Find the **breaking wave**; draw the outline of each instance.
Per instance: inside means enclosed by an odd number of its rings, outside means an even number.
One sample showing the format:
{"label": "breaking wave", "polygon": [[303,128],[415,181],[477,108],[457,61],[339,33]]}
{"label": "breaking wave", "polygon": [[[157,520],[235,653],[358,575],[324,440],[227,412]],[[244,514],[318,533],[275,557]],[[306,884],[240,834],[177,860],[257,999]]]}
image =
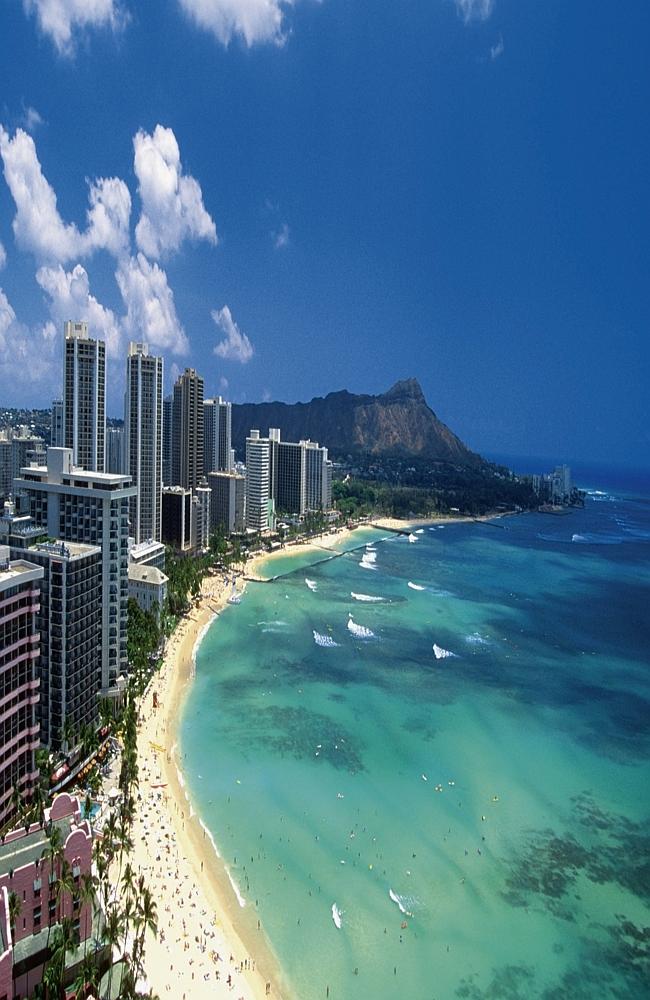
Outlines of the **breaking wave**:
{"label": "breaking wave", "polygon": [[457,654],[454,653],[434,643],[432,648],[435,655],[436,659],[457,658]]}
{"label": "breaking wave", "polygon": [[313,634],[314,642],[319,646],[326,648],[331,648],[336,647],[339,645],[331,636],[317,632],[316,630],[313,630]]}

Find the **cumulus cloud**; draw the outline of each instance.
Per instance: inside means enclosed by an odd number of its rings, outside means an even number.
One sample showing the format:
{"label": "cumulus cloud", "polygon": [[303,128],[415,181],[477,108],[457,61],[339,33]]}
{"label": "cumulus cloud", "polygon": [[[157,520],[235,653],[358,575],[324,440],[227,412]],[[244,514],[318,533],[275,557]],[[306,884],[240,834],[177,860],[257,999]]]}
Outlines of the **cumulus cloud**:
{"label": "cumulus cloud", "polygon": [[35,14],[40,30],[49,37],[60,54],[69,56],[73,53],[77,34],[92,28],[108,27],[116,31],[128,19],[115,0],[23,0],[23,6],[27,14]]}
{"label": "cumulus cloud", "polygon": [[494,0],[456,0],[456,7],[458,13],[466,25],[473,21],[484,21],[489,18],[494,8]]}
{"label": "cumulus cloud", "polygon": [[141,252],[135,257],[130,257],[121,261],[115,275],[127,312],[123,320],[123,327],[129,339],[147,342],[154,348],[180,354],[187,353],[189,346],[185,332],[177,316],[173,293],[168,283],[166,272],[155,263],[150,263]]}
{"label": "cumulus cloud", "polygon": [[19,127],[12,139],[0,125],[0,155],[3,161],[5,178],[16,206],[16,212],[12,226],[19,247],[32,252],[39,260],[60,263],[88,255],[101,248],[115,254],[123,252],[129,245],[130,195],[125,183],[117,178],[101,178],[90,183],[89,197],[90,207],[87,213],[88,228],[82,233],[74,223],[66,224],[59,214],[56,194],[44,175],[32,137]]}
{"label": "cumulus cloud", "polygon": [[504,43],[502,35],[500,35],[497,43],[490,48],[490,57],[492,61],[496,60],[503,54],[504,50]]}
{"label": "cumulus cloud", "polygon": [[122,350],[122,339],[119,321],[111,310],[103,306],[90,292],[88,274],[82,265],[78,264],[69,273],[60,265],[53,267],[40,267],[36,274],[36,280],[48,297],[50,314],[56,330],[61,330],[63,323],[70,319],[87,322],[93,336],[106,340],[107,355],[112,358],[120,357]]}
{"label": "cumulus cloud", "polygon": [[290,231],[287,223],[283,222],[280,228],[277,232],[273,232],[272,235],[275,249],[283,249],[289,245],[290,237]]}
{"label": "cumulus cloud", "polygon": [[130,244],[130,229],[131,195],[126,185],[120,178],[100,178],[90,184],[89,198],[90,208],[87,214],[89,228],[83,238],[88,249],[104,248],[117,258],[128,251]]}
{"label": "cumulus cloud", "polygon": [[213,310],[210,315],[217,326],[226,336],[215,346],[214,353],[224,359],[235,361],[245,364],[250,360],[254,352],[253,347],[248,337],[240,331],[232,317],[229,306],[225,305],[221,310]]}
{"label": "cumulus cloud", "polygon": [[179,248],[184,239],[204,239],[213,244],[217,243],[216,225],[204,207],[201,187],[192,176],[184,175],[177,141],[172,129],[157,125],[152,135],[140,129],[134,138],[134,168],[138,181],[138,190],[142,203],[142,212],[135,231],[138,248],[151,258],[158,258]]}
{"label": "cumulus cloud", "polygon": [[6,263],[6,251],[1,241],[0,243],[0,270],[2,270]]}
{"label": "cumulus cloud", "polygon": [[210,32],[226,47],[235,36],[240,37],[248,47],[258,43],[270,43],[281,45],[285,40],[286,36],[283,30],[283,15],[286,8],[293,5],[293,0],[178,0],[181,6],[189,17],[201,28]]}
{"label": "cumulus cloud", "polygon": [[49,386],[51,391],[56,384],[57,376],[55,362],[59,358],[52,324],[48,322],[41,328],[30,329],[19,321],[4,291],[0,287],[0,379],[3,385],[23,386],[32,388],[36,383]]}

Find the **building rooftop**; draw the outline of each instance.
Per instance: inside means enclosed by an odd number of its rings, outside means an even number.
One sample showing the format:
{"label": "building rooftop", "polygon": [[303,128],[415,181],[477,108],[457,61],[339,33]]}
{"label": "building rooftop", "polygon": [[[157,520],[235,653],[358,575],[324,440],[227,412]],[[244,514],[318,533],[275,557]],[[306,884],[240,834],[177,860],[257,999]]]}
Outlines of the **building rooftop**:
{"label": "building rooftop", "polygon": [[64,558],[68,560],[73,560],[95,554],[101,554],[102,551],[101,546],[82,543],[56,540],[52,542],[46,542],[38,543],[32,547],[29,551],[45,553],[52,555],[54,557]]}
{"label": "building rooftop", "polygon": [[148,565],[130,564],[128,568],[128,575],[129,581],[154,584],[159,586],[168,582],[168,578],[160,569]]}
{"label": "building rooftop", "polygon": [[148,539],[140,543],[135,544],[130,548],[129,553],[130,559],[136,562],[155,552],[164,551],[164,543],[152,539]]}
{"label": "building rooftop", "polygon": [[26,560],[22,559],[9,560],[8,553],[8,546],[0,546],[0,590],[13,586],[21,582],[21,577],[28,573],[32,574],[28,579],[36,580],[42,576],[42,568]]}
{"label": "building rooftop", "polygon": [[[15,870],[40,860],[43,852],[49,842],[45,826],[11,842],[0,845],[0,874],[4,874],[10,870]],[[67,816],[53,821],[53,824],[60,828],[64,844],[72,829],[73,817]]]}

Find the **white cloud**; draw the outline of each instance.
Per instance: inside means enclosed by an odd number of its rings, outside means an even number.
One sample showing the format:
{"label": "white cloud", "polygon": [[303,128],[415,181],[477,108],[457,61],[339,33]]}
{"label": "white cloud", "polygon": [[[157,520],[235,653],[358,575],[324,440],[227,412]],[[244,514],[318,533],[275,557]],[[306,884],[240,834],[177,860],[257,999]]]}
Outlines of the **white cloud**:
{"label": "white cloud", "polygon": [[219,389],[220,393],[226,393],[229,387],[229,383],[228,379],[222,376],[219,380]]}
{"label": "white cloud", "polygon": [[36,384],[47,385],[51,392],[57,383],[59,373],[57,363],[59,359],[51,323],[47,323],[43,328],[31,330],[17,319],[15,312],[3,290],[0,287],[0,380],[5,387],[11,381],[12,387],[21,386],[32,387]]}
{"label": "white cloud", "polygon": [[0,153],[4,166],[4,175],[16,206],[16,213],[12,225],[15,237],[20,247],[30,251],[40,260],[57,263],[63,263],[90,254],[98,249],[105,249],[116,255],[128,250],[131,200],[127,185],[118,178],[101,178],[90,183],[89,197],[90,207],[87,213],[88,226],[85,232],[80,232],[76,225],[65,223],[59,214],[56,193],[43,174],[32,137],[19,127],[13,138],[0,125]]}
{"label": "white cloud", "polygon": [[74,52],[75,35],[90,28],[110,27],[115,31],[128,19],[115,0],[23,0],[23,6],[27,14],[35,13],[40,30],[51,39],[59,53],[63,55],[70,55]]}
{"label": "white cloud", "polygon": [[455,0],[458,14],[463,20],[466,25],[473,21],[484,21],[489,18],[494,8],[494,4],[495,0]]}
{"label": "white cloud", "polygon": [[503,54],[504,50],[504,43],[502,35],[500,35],[497,43],[490,48],[490,57],[492,61],[496,60]]}
{"label": "white cloud", "polygon": [[112,358],[120,357],[122,350],[122,338],[119,321],[111,310],[105,307],[90,293],[88,273],[81,265],[77,264],[69,273],[60,265],[53,267],[41,267],[36,274],[36,280],[48,297],[50,314],[56,330],[61,330],[64,322],[70,319],[87,322],[92,336],[106,340],[107,355]]}
{"label": "white cloud", "polygon": [[20,247],[33,251],[39,257],[56,260],[67,260],[79,253],[80,245],[80,235],[75,225],[66,225],[58,214],[56,193],[43,175],[33,139],[21,129],[17,129],[13,140],[0,126],[0,152],[4,165],[4,175],[16,205],[16,215],[12,224],[13,232]]}
{"label": "white cloud", "polygon": [[100,178],[90,184],[89,198],[91,206],[87,214],[88,220],[88,229],[83,239],[88,249],[104,248],[117,258],[128,252],[130,244],[130,229],[131,195],[126,185],[120,178]]}
{"label": "white cloud", "polygon": [[142,212],[135,231],[137,246],[149,257],[158,258],[179,248],[185,238],[204,239],[213,244],[217,243],[216,225],[204,207],[201,187],[193,177],[183,174],[178,144],[172,129],[157,125],[152,136],[140,129],[134,138],[134,167],[138,182],[138,192],[142,201]]}
{"label": "white cloud", "polygon": [[38,111],[33,106],[29,106],[24,109],[23,119],[23,124],[28,132],[32,132],[40,125],[44,124],[44,120]]}
{"label": "white cloud", "polygon": [[212,310],[211,315],[218,328],[225,334],[225,338],[218,343],[213,350],[215,354],[227,360],[235,361],[245,364],[250,360],[254,352],[253,347],[248,337],[240,331],[232,317],[229,306],[225,305],[221,310]]}
{"label": "white cloud", "polygon": [[286,248],[289,244],[290,240],[290,231],[287,223],[283,222],[279,230],[272,233],[275,248],[278,249]]}
{"label": "white cloud", "polygon": [[286,8],[293,5],[293,0],[178,0],[181,6],[190,18],[200,27],[210,32],[226,47],[235,36],[240,36],[249,47],[257,43],[273,43],[281,46],[285,40],[285,34],[283,30],[283,15]]}
{"label": "white cloud", "polygon": [[180,354],[188,353],[189,345],[185,332],[177,316],[173,293],[168,284],[166,272],[155,263],[151,263],[140,253],[135,257],[129,257],[121,261],[115,275],[127,312],[123,320],[123,327],[129,339],[146,342],[154,348]]}
{"label": "white cloud", "polygon": [[7,257],[6,256],[6,252],[3,244],[0,241],[0,271],[5,267]]}

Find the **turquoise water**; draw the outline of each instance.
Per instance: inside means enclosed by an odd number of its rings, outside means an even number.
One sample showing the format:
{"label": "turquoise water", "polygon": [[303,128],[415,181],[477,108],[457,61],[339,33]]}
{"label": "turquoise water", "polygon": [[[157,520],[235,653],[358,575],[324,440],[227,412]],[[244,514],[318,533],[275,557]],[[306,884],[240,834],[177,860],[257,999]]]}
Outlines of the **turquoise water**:
{"label": "turquoise water", "polygon": [[[214,837],[248,908],[254,908],[298,998],[373,998],[507,1000],[649,996],[650,836],[648,825],[650,694],[648,608],[650,604],[650,501],[618,494],[590,495],[586,509],[563,517],[525,515],[490,524],[452,524],[416,535],[417,543],[369,530],[356,536],[366,548],[289,574],[270,584],[249,584],[241,604],[227,609],[200,646],[196,679],[184,712],[180,740],[192,799]],[[349,614],[374,636],[362,638],[347,628]],[[292,562],[273,562],[272,572],[289,572]],[[356,601],[350,593],[382,598],[382,602]],[[341,911],[341,929],[332,920],[332,904]],[[435,658],[433,644],[456,655]]]}

